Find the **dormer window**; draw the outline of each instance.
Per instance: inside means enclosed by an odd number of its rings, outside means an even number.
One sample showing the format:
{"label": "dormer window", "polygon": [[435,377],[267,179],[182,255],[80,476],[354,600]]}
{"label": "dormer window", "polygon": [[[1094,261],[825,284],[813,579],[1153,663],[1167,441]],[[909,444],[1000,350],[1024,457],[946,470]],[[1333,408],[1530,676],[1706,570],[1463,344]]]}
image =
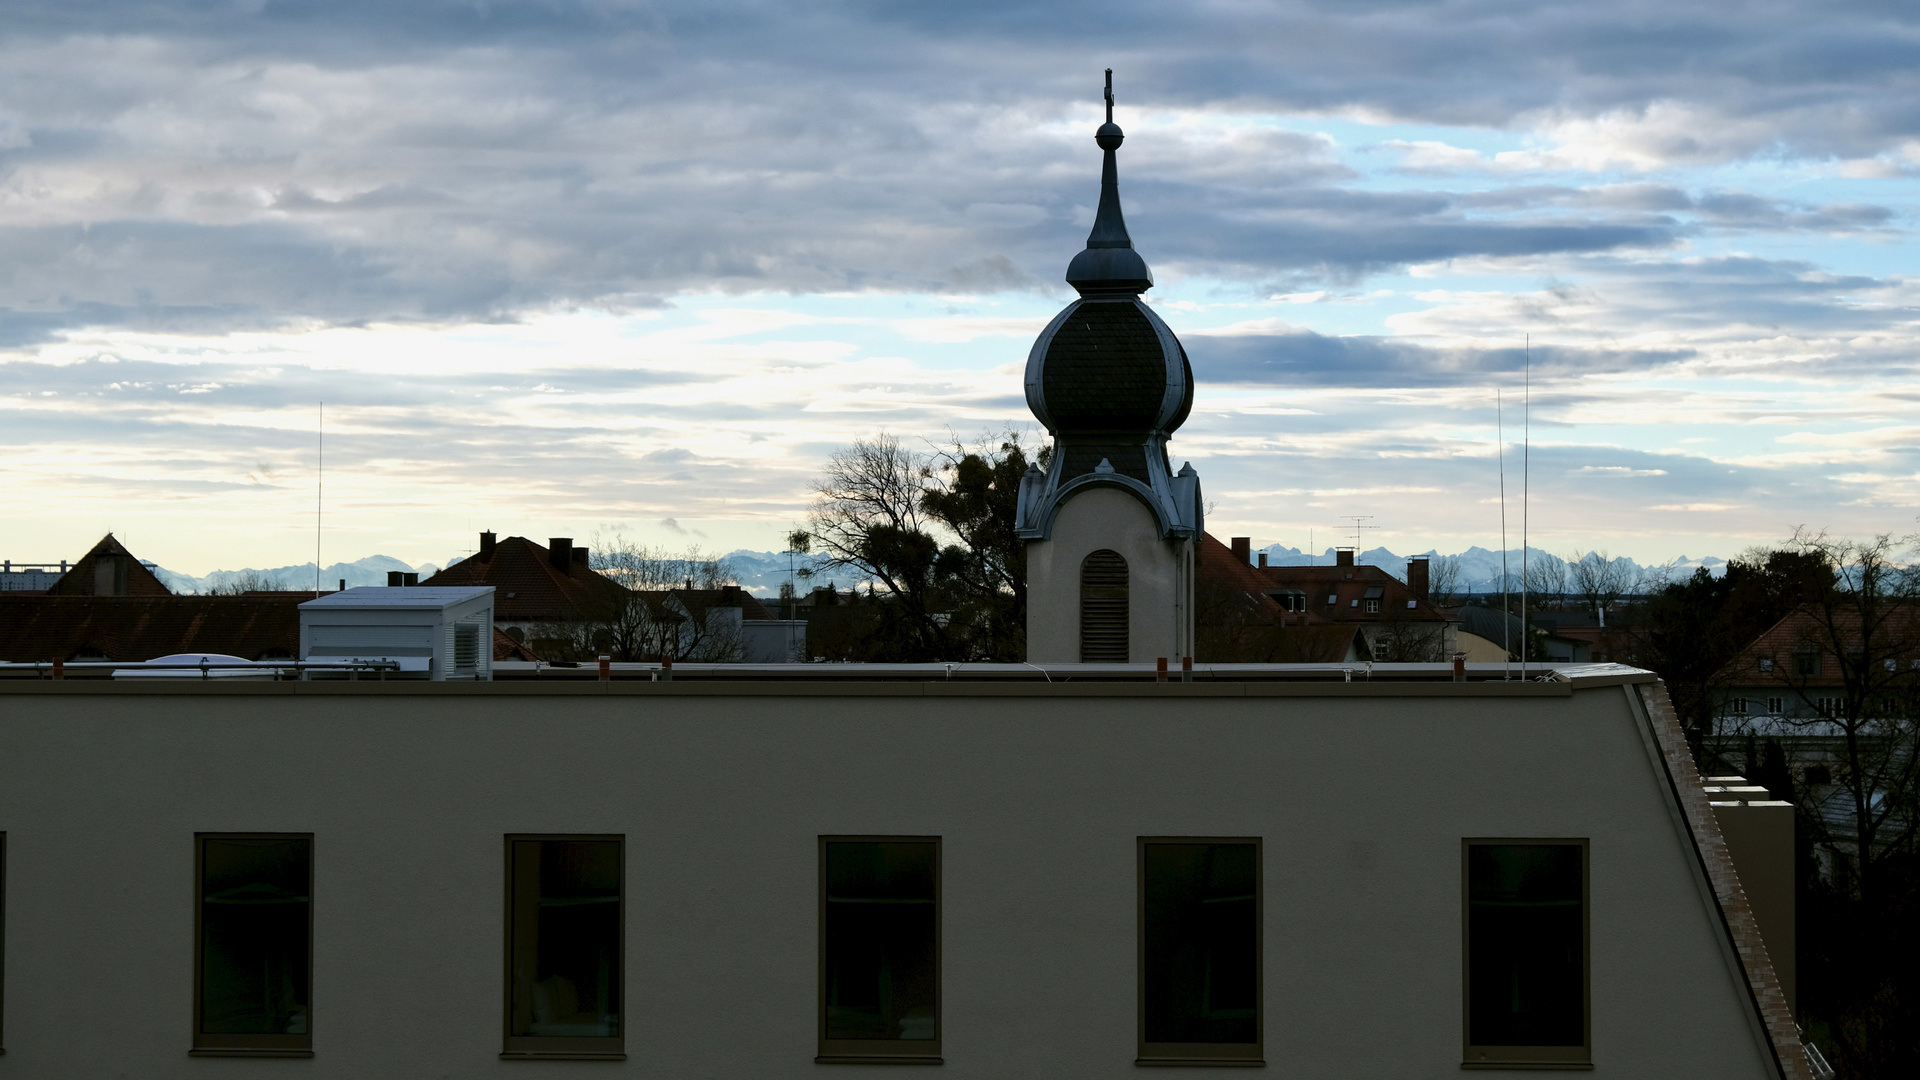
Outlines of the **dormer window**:
{"label": "dormer window", "polygon": [[1304,612],[1307,606],[1305,593],[1297,589],[1274,592],[1269,594],[1284,611],[1291,612]]}
{"label": "dormer window", "polygon": [[1363,595],[1364,611],[1369,614],[1378,614],[1381,609],[1381,605],[1384,592],[1384,588],[1380,586],[1374,586],[1367,589]]}

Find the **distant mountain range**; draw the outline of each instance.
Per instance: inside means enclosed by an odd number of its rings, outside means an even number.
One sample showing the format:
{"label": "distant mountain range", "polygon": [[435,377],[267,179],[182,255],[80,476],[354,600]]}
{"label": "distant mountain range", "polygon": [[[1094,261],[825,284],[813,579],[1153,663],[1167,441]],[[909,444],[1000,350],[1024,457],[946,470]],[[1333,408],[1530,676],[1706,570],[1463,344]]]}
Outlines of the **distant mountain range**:
{"label": "distant mountain range", "polygon": [[[178,594],[210,592],[239,585],[260,589],[300,590],[313,588],[316,582],[314,563],[310,562],[269,569],[215,570],[199,578],[154,566],[154,572],[169,589]],[[435,564],[425,563],[415,566],[390,556],[374,555],[350,563],[344,562],[335,563],[323,570],[318,578],[320,588],[332,592],[344,578],[348,587],[386,585],[390,571],[417,572],[423,579],[440,570]]]}
{"label": "distant mountain range", "polygon": [[[725,555],[737,583],[762,598],[777,596],[781,585],[791,579],[800,594],[830,583],[843,590],[864,585],[867,577],[853,570],[817,570],[811,578],[801,578],[797,572],[810,564],[807,556],[790,560],[788,553],[740,549]],[[217,570],[199,578],[156,567],[155,572],[175,593],[203,593],[239,582],[265,582],[254,587],[290,589],[312,588],[315,564],[308,563],[271,569]],[[441,568],[429,562],[415,566],[390,556],[374,555],[349,563],[335,563],[320,573],[321,588],[332,590],[343,578],[349,587],[385,585],[389,571],[416,572],[424,579]],[[1433,550],[1425,553],[1430,559],[1454,558],[1460,569],[1455,591],[1474,593],[1498,592],[1502,574],[1501,553],[1476,546],[1446,557]],[[1725,571],[1726,559],[1681,557],[1663,566],[1644,565],[1622,557],[1633,581],[1650,580],[1662,572],[1675,579],[1703,567],[1716,577]],[[1332,565],[1337,557],[1332,546],[1316,555],[1277,544],[1264,548],[1271,566]],[[1356,562],[1382,568],[1404,580],[1408,558],[1381,547],[1358,553]],[[1507,573],[1517,584],[1521,570],[1521,549],[1509,549]],[[1560,558],[1539,549],[1529,549],[1528,561]]]}
{"label": "distant mountain range", "polygon": [[[1431,560],[1454,559],[1460,569],[1455,591],[1476,593],[1499,592],[1503,573],[1502,552],[1474,546],[1461,553],[1444,556],[1433,550],[1423,553]],[[1617,557],[1629,570],[1628,579],[1634,582],[1679,578],[1691,575],[1696,569],[1705,568],[1713,577],[1725,574],[1726,560],[1711,556],[1697,559],[1681,556],[1666,565],[1642,565],[1627,557]],[[1315,564],[1332,565],[1336,560],[1336,550],[1330,546],[1317,556],[1277,544],[1254,552],[1264,551],[1269,556],[1269,565],[1290,566]],[[1358,553],[1355,562],[1379,567],[1405,581],[1408,556],[1400,556],[1382,547]],[[1522,569],[1522,550],[1517,548],[1507,550],[1505,574],[1514,581],[1517,589]],[[1526,553],[1529,565],[1541,560],[1565,563],[1564,558],[1529,546]]]}

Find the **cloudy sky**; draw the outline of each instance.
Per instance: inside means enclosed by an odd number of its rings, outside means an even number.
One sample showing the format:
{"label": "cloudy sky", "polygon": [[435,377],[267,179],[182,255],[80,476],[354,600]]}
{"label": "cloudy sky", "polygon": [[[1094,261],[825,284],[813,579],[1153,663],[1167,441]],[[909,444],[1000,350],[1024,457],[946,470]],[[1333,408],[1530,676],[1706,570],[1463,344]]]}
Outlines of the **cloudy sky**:
{"label": "cloudy sky", "polygon": [[1920,282],[1908,269],[1920,173],[1920,6],[1891,2],[1165,2],[915,4],[604,0],[209,0],[7,3],[0,39],[0,554],[19,562],[73,558],[111,528],[142,556],[187,573],[313,558],[316,426],[325,401],[325,562],[380,553],[436,563],[471,549],[475,530],[771,549],[804,514],[810,480],[831,448],[883,429],[920,442],[1032,423],[1019,389],[1031,337],[1071,295],[1061,280],[1097,200],[1101,68],[1116,68],[1122,192],[1132,233],[1160,283],[1148,296],[1187,344],[1201,389],[1173,452],[1201,470],[1215,535],[1322,548],[1348,515],[1372,515],[1366,546],[1447,551],[1499,541],[1496,391],[1505,399],[1510,540],[1517,544],[1524,342],[1531,336],[1531,538],[1551,550],[1604,548],[1646,561],[1729,554],[1805,524],[1850,533],[1913,529],[1919,496]]}

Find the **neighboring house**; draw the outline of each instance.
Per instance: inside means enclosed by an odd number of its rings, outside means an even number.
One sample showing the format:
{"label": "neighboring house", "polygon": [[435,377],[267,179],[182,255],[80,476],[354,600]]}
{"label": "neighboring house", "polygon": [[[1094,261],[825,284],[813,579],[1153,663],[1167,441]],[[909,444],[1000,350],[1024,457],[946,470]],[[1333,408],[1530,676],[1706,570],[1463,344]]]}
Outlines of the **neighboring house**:
{"label": "neighboring house", "polygon": [[299,641],[297,604],[315,597],[311,592],[256,593],[234,596],[173,595],[146,565],[109,534],[45,592],[0,591],[0,661],[141,661],[183,653],[222,654],[251,659],[295,658]]}
{"label": "neighboring house", "polygon": [[113,535],[108,534],[46,590],[49,596],[161,597],[174,595],[153,572],[149,565],[135,558]]}
{"label": "neighboring house", "polygon": [[553,538],[544,546],[519,535],[497,540],[493,532],[482,532],[477,553],[418,583],[422,586],[492,585],[495,589],[495,626],[510,638],[548,659],[575,661],[592,658],[607,642],[595,639],[607,623],[616,618],[632,594],[616,582],[588,567],[589,548],[573,546],[571,538]]}
{"label": "neighboring house", "polygon": [[0,560],[0,592],[13,591],[43,592],[65,574],[70,565],[65,560],[55,563],[37,564]]}
{"label": "neighboring house", "polygon": [[142,661],[182,653],[224,654],[249,659],[283,659],[297,656],[299,633],[297,604],[314,598],[312,593],[254,594],[235,596],[93,597],[0,593],[0,660],[23,662],[82,660]]}
{"label": "neighboring house", "polygon": [[1299,613],[1287,606],[1287,592],[1275,596],[1275,587],[1264,571],[1248,563],[1248,538],[1234,538],[1232,549],[1204,532],[1195,546],[1196,661],[1204,663],[1287,663],[1326,664],[1362,662],[1372,657],[1372,646],[1356,626]]}
{"label": "neighboring house", "polygon": [[777,620],[759,600],[735,584],[712,589],[684,588],[635,592],[633,596],[635,646],[630,650],[638,660],[664,657],[695,662],[787,663],[805,659],[805,622],[798,620]]}
{"label": "neighboring house", "polygon": [[[1228,551],[1233,575],[1243,577],[1242,567],[1249,569],[1263,596],[1273,604],[1279,628],[1313,631],[1332,637],[1329,631],[1344,631],[1354,642],[1357,658],[1386,662],[1432,662],[1449,660],[1458,649],[1456,622],[1447,612],[1423,598],[1427,560],[1418,558],[1409,561],[1410,584],[1375,566],[1356,563],[1352,549],[1338,549],[1335,566],[1248,566],[1250,539],[1237,537]],[[1215,565],[1218,543],[1213,540],[1205,565]]]}

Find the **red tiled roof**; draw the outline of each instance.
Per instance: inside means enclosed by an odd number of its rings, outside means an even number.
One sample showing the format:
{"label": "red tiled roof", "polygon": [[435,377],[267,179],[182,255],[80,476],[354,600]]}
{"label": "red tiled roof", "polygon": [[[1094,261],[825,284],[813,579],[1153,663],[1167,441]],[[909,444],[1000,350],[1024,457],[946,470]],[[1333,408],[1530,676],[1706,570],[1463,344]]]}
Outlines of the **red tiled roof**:
{"label": "red tiled roof", "polygon": [[[1365,564],[1358,565],[1263,567],[1250,568],[1262,580],[1268,593],[1292,589],[1305,594],[1306,612],[1314,622],[1376,622],[1392,617],[1396,622],[1453,622],[1440,608],[1415,597],[1407,585],[1382,568]],[[1379,588],[1380,613],[1370,614],[1365,609],[1366,592]],[[1326,600],[1329,596],[1336,598],[1330,605]]]}
{"label": "red tiled roof", "polygon": [[[1740,657],[1723,669],[1722,676],[1734,685],[1777,685],[1783,687],[1838,687],[1845,683],[1839,659],[1835,654],[1836,637],[1843,646],[1859,642],[1862,617],[1858,609],[1837,610],[1832,628],[1823,626],[1820,615],[1813,607],[1802,605],[1759,636]],[[1890,599],[1875,613],[1876,629],[1871,662],[1893,662],[1903,675],[1920,661],[1920,607]],[[1807,653],[1816,655],[1818,671],[1810,675],[1799,672],[1796,661]],[[1771,661],[1770,670],[1762,670],[1762,661]]]}
{"label": "red tiled roof", "polygon": [[570,558],[564,572],[551,563],[547,547],[517,535],[497,541],[490,556],[476,555],[448,567],[419,584],[423,586],[493,585],[496,622],[528,621],[580,621],[606,618],[629,594],[621,585]]}
{"label": "red tiled roof", "polygon": [[112,535],[108,534],[45,591],[48,595],[67,596],[95,596],[166,597],[174,594]]}
{"label": "red tiled roof", "polygon": [[0,593],[0,660],[24,662],[79,659],[98,654],[108,660],[142,661],[177,653],[222,653],[250,659],[297,656],[299,640],[298,603],[313,598],[311,593],[260,594],[231,596],[96,597]]}

